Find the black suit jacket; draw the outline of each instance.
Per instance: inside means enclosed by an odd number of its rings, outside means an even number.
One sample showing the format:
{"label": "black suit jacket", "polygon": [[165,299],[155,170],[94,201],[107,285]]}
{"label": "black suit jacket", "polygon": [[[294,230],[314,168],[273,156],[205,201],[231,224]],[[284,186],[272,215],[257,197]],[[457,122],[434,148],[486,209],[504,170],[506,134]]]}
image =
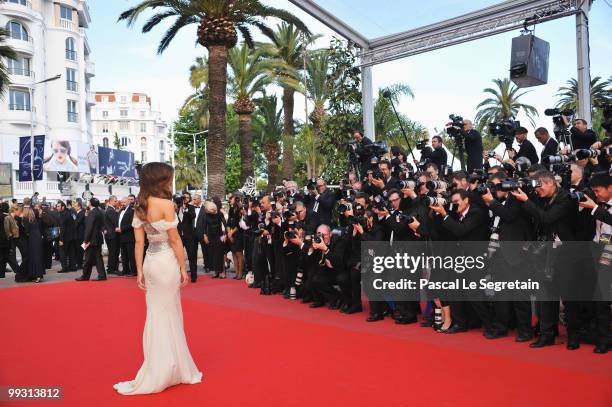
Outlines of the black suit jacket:
{"label": "black suit jacket", "polygon": [[193,205],[189,204],[186,208],[180,208],[179,211],[183,211],[182,218],[180,225],[181,235],[184,240],[188,240],[192,239],[196,237],[195,232],[194,222],[195,216],[195,209]]}
{"label": "black suit jacket", "polygon": [[558,153],[559,148],[558,143],[553,137],[549,137],[548,141],[544,144],[544,147],[541,153],[541,159],[543,163],[545,161],[545,157],[557,155]]}
{"label": "black suit jacket", "polygon": [[117,233],[115,229],[120,226],[118,225],[119,219],[119,214],[112,206],[108,206],[104,213],[104,227],[107,239],[117,239]]}
{"label": "black suit jacket", "polygon": [[477,130],[473,129],[467,132],[464,132],[465,144],[465,148],[467,156],[466,165],[467,172],[470,173],[475,169],[483,169],[483,151],[482,138],[480,134]]}
{"label": "black suit jacket", "polygon": [[59,221],[60,230],[59,241],[66,242],[72,241],[77,238],[76,233],[76,224],[72,216],[72,212],[68,209],[64,209],[60,214],[60,223]]}
{"label": "black suit jacket", "polygon": [[[205,210],[204,205],[202,205],[196,220],[196,225],[194,233],[195,233],[195,237],[198,241],[202,241],[204,235],[206,231],[207,218],[208,216]],[[195,207],[194,209],[194,217],[195,215]]]}
{"label": "black suit jacket", "polygon": [[602,205],[598,205],[595,210],[593,214],[593,216],[595,219],[600,221],[609,225],[612,225],[612,214]]}
{"label": "black suit jacket", "polygon": [[522,204],[525,211],[534,219],[536,226],[540,228],[540,235],[544,235],[550,237],[555,233],[561,241],[575,241],[575,232],[574,228],[577,211],[575,203],[571,199],[568,191],[564,189],[558,188],[556,194],[553,198],[537,202],[532,201],[531,198]]}
{"label": "black suit jacket", "polygon": [[589,149],[593,143],[597,142],[597,135],[591,129],[587,129],[584,133],[580,131],[577,128],[573,127],[570,130],[571,136],[572,146],[574,150],[581,149]]}
{"label": "black suit jacket", "polygon": [[522,242],[534,240],[534,234],[533,227],[528,216],[524,212],[521,204],[513,195],[508,195],[505,204],[496,199],[490,202],[489,208],[493,213],[494,218],[498,216],[500,219],[498,224],[499,232],[499,239],[502,243],[501,246],[501,251],[506,261],[511,265],[520,263],[525,260],[524,253],[522,253],[522,249],[518,243],[512,243],[506,246],[503,242]]}
{"label": "black suit jacket", "polygon": [[80,212],[76,213],[76,217],[75,221],[76,225],[76,237],[78,241],[83,241],[84,234],[85,230],[85,211],[83,208]]}
{"label": "black suit jacket", "polygon": [[89,213],[85,218],[85,228],[83,242],[88,243],[93,246],[101,246],[103,243],[103,239],[104,217],[103,212],[98,208],[92,208]]}
{"label": "black suit jacket", "polygon": [[489,225],[487,213],[480,209],[474,205],[471,204],[463,220],[459,220],[459,215],[455,212],[452,213],[445,218],[442,223],[445,229],[451,233],[456,240],[465,241],[488,241],[490,236],[489,231]]}
{"label": "black suit jacket", "polygon": [[317,198],[313,207],[317,206],[316,202],[318,202],[318,207],[316,213],[313,208],[313,215],[317,217],[317,225],[325,224],[329,226],[332,220],[332,212],[334,205],[336,201],[336,197],[334,191],[327,189]]}
{"label": "black suit jacket", "polygon": [[529,159],[532,165],[538,163],[539,159],[535,148],[529,140],[525,139],[521,144],[519,149],[515,157],[514,161],[520,157],[525,157]]}
{"label": "black suit jacket", "polygon": [[132,225],[133,218],[134,212],[132,205],[129,205],[125,210],[123,217],[119,226],[121,230],[120,235],[120,242],[123,243],[135,242],[134,231]]}
{"label": "black suit jacket", "polygon": [[438,147],[438,148],[431,150],[426,153],[424,151],[423,157],[429,159],[433,163],[435,163],[440,171],[447,165],[447,153],[443,147]]}

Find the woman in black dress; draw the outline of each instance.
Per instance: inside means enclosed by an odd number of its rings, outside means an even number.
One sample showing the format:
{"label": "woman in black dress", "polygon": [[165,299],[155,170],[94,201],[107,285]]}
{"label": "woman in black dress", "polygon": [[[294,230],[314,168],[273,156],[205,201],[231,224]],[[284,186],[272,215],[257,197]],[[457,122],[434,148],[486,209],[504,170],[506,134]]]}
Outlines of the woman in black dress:
{"label": "woman in black dress", "polygon": [[42,281],[45,270],[43,264],[43,244],[41,230],[39,223],[39,221],[35,215],[34,210],[30,207],[24,207],[22,217],[25,232],[28,242],[27,271],[29,279],[37,283]]}
{"label": "woman in black dress", "polygon": [[207,252],[210,257],[210,265],[211,269],[215,274],[212,278],[226,278],[224,269],[225,237],[224,229],[225,219],[215,203],[211,201],[206,201],[205,206],[206,213],[204,229],[204,241],[207,246]]}
{"label": "woman in black dress", "polygon": [[242,217],[242,206],[240,201],[236,196],[232,195],[229,199],[229,208],[226,232],[229,243],[229,250],[231,251],[236,275],[233,279],[242,279],[244,267],[244,258],[243,254],[244,246],[244,241],[243,232],[239,225],[239,223]]}

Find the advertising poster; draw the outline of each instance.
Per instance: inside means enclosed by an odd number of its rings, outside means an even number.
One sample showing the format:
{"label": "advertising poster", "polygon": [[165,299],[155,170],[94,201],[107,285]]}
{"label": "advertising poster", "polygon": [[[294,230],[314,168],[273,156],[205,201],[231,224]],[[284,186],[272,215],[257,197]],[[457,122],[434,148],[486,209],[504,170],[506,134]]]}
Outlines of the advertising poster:
{"label": "advertising poster", "polygon": [[[20,137],[19,152],[19,181],[32,181],[31,172],[31,147],[30,143],[31,139],[28,135],[24,137]],[[34,135],[33,171],[35,180],[43,180],[43,162],[45,142],[45,135]]]}
{"label": "advertising poster", "polygon": [[47,144],[49,148],[44,160],[44,170],[47,171],[77,173],[87,173],[94,174],[98,173],[98,156],[96,146],[85,143],[74,141],[56,139],[54,140],[47,140]]}
{"label": "advertising poster", "polygon": [[98,147],[99,169],[99,173],[105,175],[111,175],[125,177],[135,177],[136,175],[134,159],[134,154],[130,152],[126,151],[102,147]]}

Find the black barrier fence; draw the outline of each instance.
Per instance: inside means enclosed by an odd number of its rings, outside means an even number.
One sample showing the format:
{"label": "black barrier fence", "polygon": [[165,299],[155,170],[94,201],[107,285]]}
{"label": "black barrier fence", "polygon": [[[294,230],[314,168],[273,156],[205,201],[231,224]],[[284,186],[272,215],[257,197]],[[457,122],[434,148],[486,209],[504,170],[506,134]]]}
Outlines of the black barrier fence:
{"label": "black barrier fence", "polygon": [[612,301],[612,272],[610,264],[612,257],[612,245],[592,242],[529,241],[525,242],[472,241],[468,242],[444,241],[430,242],[362,242],[361,261],[362,287],[369,299],[376,301],[413,301],[438,298],[448,301],[523,301],[533,298],[543,301],[554,301],[561,298],[567,301]]}

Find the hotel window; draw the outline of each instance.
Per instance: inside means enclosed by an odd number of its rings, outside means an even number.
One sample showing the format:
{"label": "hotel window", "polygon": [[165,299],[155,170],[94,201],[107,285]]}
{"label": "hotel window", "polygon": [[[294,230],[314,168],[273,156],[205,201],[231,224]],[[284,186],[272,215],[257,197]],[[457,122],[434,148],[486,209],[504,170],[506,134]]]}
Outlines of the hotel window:
{"label": "hotel window", "polygon": [[16,21],[11,21],[7,23],[6,28],[9,37],[15,39],[26,41],[29,41],[30,38],[27,31],[24,26],[20,23]]}
{"label": "hotel window", "polygon": [[119,126],[120,130],[124,131],[128,131],[129,129],[129,122],[125,121],[121,121]]}
{"label": "hotel window", "polygon": [[26,76],[32,76],[32,72],[30,70],[30,65],[31,59],[23,57],[18,57],[15,59],[8,58],[7,68],[9,73],[13,75]]}
{"label": "hotel window", "polygon": [[103,147],[107,147],[108,149],[109,145],[109,141],[107,137],[104,137],[102,141],[103,145]]}
{"label": "hotel window", "polygon": [[140,111],[140,117],[143,118],[145,117],[146,112],[144,111]]}
{"label": "hotel window", "polygon": [[67,120],[70,122],[76,123],[78,117],[76,109],[76,104],[77,102],[73,100],[67,100]]}
{"label": "hotel window", "polygon": [[75,42],[73,38],[69,37],[65,40],[66,51],[65,49],[66,57],[66,59],[75,61],[76,59],[76,51]]}
{"label": "hotel window", "polygon": [[9,110],[15,110],[30,111],[30,93],[26,90],[10,89],[9,94]]}
{"label": "hotel window", "polygon": [[102,117],[104,118],[108,118],[108,111],[102,111]]}
{"label": "hotel window", "polygon": [[105,122],[106,123],[102,123],[102,133],[109,133],[109,123]]}
{"label": "hotel window", "polygon": [[128,110],[124,109],[121,109],[120,112],[120,116],[123,117],[127,117],[128,115]]}
{"label": "hotel window", "polygon": [[145,151],[141,151],[141,162],[144,163],[147,161],[147,152]]}
{"label": "hotel window", "polygon": [[75,69],[70,68],[66,68],[66,84],[67,90],[75,92],[79,91],[78,90],[78,84],[76,80],[76,76],[77,72]]}
{"label": "hotel window", "polygon": [[124,147],[128,145],[129,143],[129,138],[127,137],[122,137],[121,140],[121,145]]}
{"label": "hotel window", "polygon": [[126,103],[127,101],[127,97],[125,96],[121,96],[121,103]]}
{"label": "hotel window", "polygon": [[142,122],[144,123],[140,123],[140,132],[142,133],[146,133],[147,129],[146,128],[146,123]]}
{"label": "hotel window", "polygon": [[72,8],[68,7],[69,6],[61,5],[60,3],[60,18],[72,21]]}

